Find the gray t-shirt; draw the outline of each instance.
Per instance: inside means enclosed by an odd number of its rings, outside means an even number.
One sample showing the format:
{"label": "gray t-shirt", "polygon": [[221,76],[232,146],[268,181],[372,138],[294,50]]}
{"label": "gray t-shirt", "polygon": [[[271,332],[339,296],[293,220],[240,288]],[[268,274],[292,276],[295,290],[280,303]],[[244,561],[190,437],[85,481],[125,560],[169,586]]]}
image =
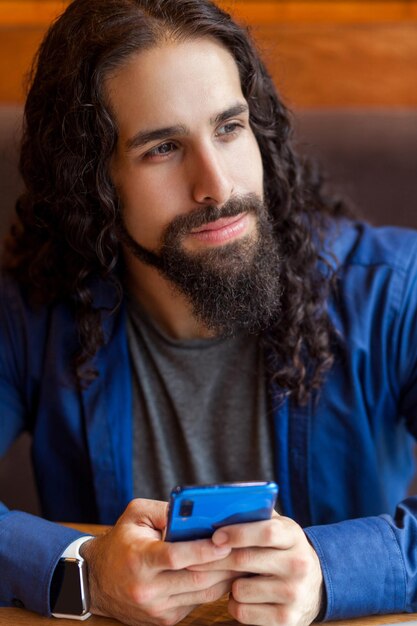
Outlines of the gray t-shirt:
{"label": "gray t-shirt", "polygon": [[273,455],[272,416],[268,410],[262,351],[257,336],[242,333],[232,338],[176,340],[165,335],[130,298],[128,304],[128,338],[133,376],[133,423],[134,443],[133,450],[134,496],[167,500],[174,485],[274,479]]}

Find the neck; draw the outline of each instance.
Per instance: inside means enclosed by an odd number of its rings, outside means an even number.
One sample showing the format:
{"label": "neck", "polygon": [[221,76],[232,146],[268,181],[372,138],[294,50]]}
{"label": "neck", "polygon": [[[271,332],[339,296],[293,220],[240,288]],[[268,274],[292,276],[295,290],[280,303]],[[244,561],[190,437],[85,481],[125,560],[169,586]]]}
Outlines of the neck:
{"label": "neck", "polygon": [[153,267],[144,263],[127,252],[125,258],[127,286],[131,294],[143,309],[166,334],[175,339],[209,338],[215,334],[193,315],[192,308],[185,296],[175,289],[172,283],[165,278]]}

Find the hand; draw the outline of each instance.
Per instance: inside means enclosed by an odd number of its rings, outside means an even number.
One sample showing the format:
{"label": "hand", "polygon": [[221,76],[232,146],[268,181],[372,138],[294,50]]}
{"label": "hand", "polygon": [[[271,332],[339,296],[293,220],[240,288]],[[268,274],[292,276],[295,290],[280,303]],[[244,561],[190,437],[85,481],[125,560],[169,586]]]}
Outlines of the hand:
{"label": "hand", "polygon": [[303,531],[293,520],[277,515],[268,521],[233,525],[215,531],[212,539],[215,545],[232,547],[231,555],[219,563],[192,567],[198,571],[211,571],[220,566],[246,574],[234,580],[228,607],[230,614],[240,623],[261,626],[306,626],[312,623],[320,612],[322,597],[322,574],[318,557]]}
{"label": "hand", "polygon": [[199,604],[216,600],[231,590],[231,581],[236,576],[221,565],[212,571],[201,572],[191,571],[185,568],[195,565],[211,563],[225,558],[232,549],[228,547],[217,547],[209,539],[187,542],[169,543],[161,540],[167,517],[167,503],[137,499],[131,502],[114,527],[107,533],[85,543],[81,549],[88,566],[91,603],[91,612],[97,614],[118,619],[124,623],[137,626],[151,624],[162,626],[170,626],[177,623]]}

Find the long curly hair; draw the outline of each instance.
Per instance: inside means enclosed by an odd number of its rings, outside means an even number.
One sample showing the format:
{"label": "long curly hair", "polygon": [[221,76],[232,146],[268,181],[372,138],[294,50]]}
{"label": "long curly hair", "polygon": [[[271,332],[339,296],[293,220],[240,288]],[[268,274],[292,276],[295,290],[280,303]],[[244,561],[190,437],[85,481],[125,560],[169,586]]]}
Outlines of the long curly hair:
{"label": "long curly hair", "polygon": [[25,190],[16,203],[17,220],[4,243],[3,265],[42,306],[65,299],[74,307],[79,337],[79,347],[73,362],[78,384],[87,384],[96,374],[90,361],[104,342],[101,310],[93,302],[91,282],[100,278],[114,285],[117,306],[124,296],[118,269],[121,259],[121,248],[116,232],[119,203],[109,175],[109,162],[117,142],[118,131],[104,92],[105,78],[134,53],[156,45],[165,38],[181,40],[209,37],[218,41],[231,53],[238,67],[243,93],[249,105],[250,119],[263,159],[265,195],[279,237],[282,254],[282,313],[278,324],[267,333],[265,340],[270,349],[275,379],[284,394],[290,394],[299,402],[305,402],[311,390],[319,388],[334,359],[332,327],[326,311],[326,303],[331,287],[331,272],[323,257],[323,247],[329,220],[348,213],[344,203],[325,197],[321,178],[306,161],[299,160],[293,148],[290,116],[252,42],[247,29],[234,22],[230,15],[208,0],[74,0],[49,29],[34,60],[25,108],[20,164]]}

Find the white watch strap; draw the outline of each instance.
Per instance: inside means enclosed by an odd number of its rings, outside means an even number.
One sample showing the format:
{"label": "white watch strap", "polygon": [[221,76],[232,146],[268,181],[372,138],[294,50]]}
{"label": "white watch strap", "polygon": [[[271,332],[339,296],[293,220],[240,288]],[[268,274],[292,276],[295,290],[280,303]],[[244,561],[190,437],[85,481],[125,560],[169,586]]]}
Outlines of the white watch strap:
{"label": "white watch strap", "polygon": [[94,538],[94,536],[84,536],[75,540],[69,545],[61,556],[61,558],[76,558],[82,560],[84,560],[80,554],[79,550],[84,543]]}

